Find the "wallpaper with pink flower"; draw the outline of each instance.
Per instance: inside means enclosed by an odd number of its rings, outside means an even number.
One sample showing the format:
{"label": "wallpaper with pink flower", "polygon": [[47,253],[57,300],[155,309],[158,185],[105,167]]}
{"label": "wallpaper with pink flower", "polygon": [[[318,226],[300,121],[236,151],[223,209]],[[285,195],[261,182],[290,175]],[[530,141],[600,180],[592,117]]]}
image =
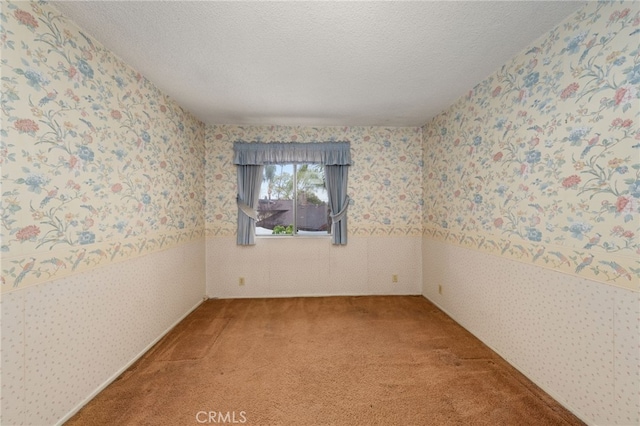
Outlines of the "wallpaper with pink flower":
{"label": "wallpaper with pink flower", "polygon": [[49,4],[31,2],[4,2],[2,9],[2,25],[0,39],[2,46],[2,124],[0,150],[2,169],[2,290],[6,291],[163,248],[201,236],[204,231],[204,125],[160,92],[153,84],[63,17]]}
{"label": "wallpaper with pink flower", "polygon": [[636,2],[594,2],[529,47],[422,128],[365,127],[205,126],[136,72],[45,3],[4,2],[2,12],[2,124],[0,148],[2,167],[2,291],[7,291],[167,247],[202,236],[205,226],[209,236],[229,236],[235,234],[235,169],[231,163],[233,141],[278,142],[351,141],[353,161],[349,177],[349,234],[363,236],[411,236],[424,235],[628,288],[639,289],[640,133],[640,13]]}
{"label": "wallpaper with pink flower", "polygon": [[428,236],[636,290],[640,289],[640,10],[638,2],[593,2],[532,45],[478,85],[446,111],[424,126],[425,158],[424,212],[425,232]]}
{"label": "wallpaper with pink flower", "polygon": [[420,128],[343,127],[234,126],[228,125],[207,126],[206,137],[207,155],[206,188],[207,197],[206,216],[207,236],[224,236],[235,235],[237,215],[236,199],[237,185],[236,170],[233,164],[233,141],[255,142],[307,142],[350,141],[353,162],[349,169],[348,190],[351,201],[348,211],[348,231],[350,235],[367,236],[422,236],[422,141]]}

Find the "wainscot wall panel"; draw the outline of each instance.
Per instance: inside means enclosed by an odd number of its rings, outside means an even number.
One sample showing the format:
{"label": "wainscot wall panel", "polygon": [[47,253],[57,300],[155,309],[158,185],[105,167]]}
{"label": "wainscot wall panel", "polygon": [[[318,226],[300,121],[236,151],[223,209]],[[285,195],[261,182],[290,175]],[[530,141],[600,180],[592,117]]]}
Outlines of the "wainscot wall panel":
{"label": "wainscot wall panel", "polygon": [[2,295],[2,424],[54,424],[70,414],[111,380],[174,324],[202,301],[205,280],[204,259],[205,248],[203,239],[163,251],[56,280]]}

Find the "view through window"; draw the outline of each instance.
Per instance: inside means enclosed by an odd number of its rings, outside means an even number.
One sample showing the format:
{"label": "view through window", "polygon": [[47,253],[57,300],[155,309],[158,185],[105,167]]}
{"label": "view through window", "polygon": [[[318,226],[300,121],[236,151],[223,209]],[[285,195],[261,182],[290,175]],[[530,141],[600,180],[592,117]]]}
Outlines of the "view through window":
{"label": "view through window", "polygon": [[277,165],[265,165],[258,204],[258,219],[256,223],[256,235],[330,235],[330,223],[328,203],[323,164],[279,164]]}

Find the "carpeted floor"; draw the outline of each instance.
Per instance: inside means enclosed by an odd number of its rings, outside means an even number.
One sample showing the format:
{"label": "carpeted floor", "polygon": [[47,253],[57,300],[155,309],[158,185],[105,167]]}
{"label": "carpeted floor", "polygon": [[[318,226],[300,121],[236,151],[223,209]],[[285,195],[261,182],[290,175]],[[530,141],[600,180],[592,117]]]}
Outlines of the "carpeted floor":
{"label": "carpeted floor", "polygon": [[203,424],[292,425],[577,425],[583,423],[427,300],[419,296],[209,300],[201,305],[137,362],[72,418],[67,425],[180,425]]}

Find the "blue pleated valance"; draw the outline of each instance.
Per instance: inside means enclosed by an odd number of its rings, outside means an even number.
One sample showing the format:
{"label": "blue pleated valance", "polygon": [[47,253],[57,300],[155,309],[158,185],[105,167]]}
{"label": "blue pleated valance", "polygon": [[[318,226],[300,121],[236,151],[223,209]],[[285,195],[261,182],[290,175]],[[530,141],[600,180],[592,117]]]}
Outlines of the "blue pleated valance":
{"label": "blue pleated valance", "polygon": [[312,163],[327,165],[351,165],[350,142],[293,143],[258,143],[234,142],[234,164],[241,165],[297,164]]}

